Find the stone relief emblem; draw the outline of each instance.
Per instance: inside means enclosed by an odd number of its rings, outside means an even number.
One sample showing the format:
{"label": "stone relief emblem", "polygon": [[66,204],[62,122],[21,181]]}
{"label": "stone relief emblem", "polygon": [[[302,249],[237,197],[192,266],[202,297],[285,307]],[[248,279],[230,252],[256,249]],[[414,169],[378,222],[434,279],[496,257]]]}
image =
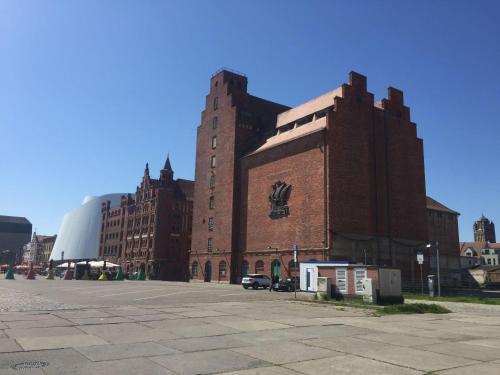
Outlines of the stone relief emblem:
{"label": "stone relief emblem", "polygon": [[287,204],[289,195],[291,189],[291,185],[287,185],[286,182],[278,181],[272,185],[272,191],[269,195],[269,200],[271,204],[271,210],[269,216],[274,219],[289,215],[289,208]]}

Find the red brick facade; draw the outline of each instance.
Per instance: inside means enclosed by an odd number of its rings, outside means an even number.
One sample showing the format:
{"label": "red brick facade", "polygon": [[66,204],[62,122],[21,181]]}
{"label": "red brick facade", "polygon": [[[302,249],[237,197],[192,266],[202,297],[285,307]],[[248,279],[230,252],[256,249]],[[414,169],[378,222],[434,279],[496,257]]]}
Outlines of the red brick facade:
{"label": "red brick facade", "polygon": [[430,265],[430,271],[433,275],[437,273],[436,242],[439,247],[440,276],[442,285],[461,286],[461,276],[460,253],[459,248],[458,217],[459,213],[448,208],[430,197],[427,197],[427,204],[429,240],[434,246],[429,249]]}
{"label": "red brick facade", "polygon": [[[415,255],[426,243],[428,238],[422,140],[417,137],[415,124],[410,121],[409,109],[404,105],[401,91],[389,87],[388,97],[377,104],[367,90],[365,77],[351,72],[349,82],[338,89],[292,109],[251,96],[246,92],[247,78],[225,70],[212,77],[210,92],[198,131],[196,161],[196,175],[193,232],[190,265],[193,279],[236,283],[244,272],[271,273],[271,263],[280,262],[276,272],[283,276],[291,273],[292,247],[295,243],[300,247],[299,260],[341,260],[401,268],[403,281],[414,282],[419,276],[415,266]],[[276,215],[271,213],[270,195],[275,187],[283,183],[290,186],[284,203],[276,201],[282,211]],[[212,146],[216,136],[216,148]]]}
{"label": "red brick facade", "polygon": [[100,258],[121,264],[124,271],[128,273],[135,272],[142,268],[150,278],[165,280],[171,280],[184,281],[188,279],[188,268],[189,250],[191,245],[193,194],[194,182],[181,179],[174,180],[168,157],[164,167],[160,172],[159,179],[150,178],[148,165],[147,165],[141,182],[137,189],[133,200],[130,195],[122,197],[121,207],[110,207],[104,203],[102,209],[103,221],[100,238]]}

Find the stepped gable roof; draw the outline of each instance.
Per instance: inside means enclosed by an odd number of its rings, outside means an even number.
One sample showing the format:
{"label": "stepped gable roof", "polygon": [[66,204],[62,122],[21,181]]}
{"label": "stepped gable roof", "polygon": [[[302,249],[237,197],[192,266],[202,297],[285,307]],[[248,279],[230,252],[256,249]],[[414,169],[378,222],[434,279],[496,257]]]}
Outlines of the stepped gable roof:
{"label": "stepped gable roof", "polygon": [[428,196],[426,197],[427,201],[427,209],[432,210],[444,212],[451,213],[451,214],[460,215],[459,213],[443,205],[443,204]]}

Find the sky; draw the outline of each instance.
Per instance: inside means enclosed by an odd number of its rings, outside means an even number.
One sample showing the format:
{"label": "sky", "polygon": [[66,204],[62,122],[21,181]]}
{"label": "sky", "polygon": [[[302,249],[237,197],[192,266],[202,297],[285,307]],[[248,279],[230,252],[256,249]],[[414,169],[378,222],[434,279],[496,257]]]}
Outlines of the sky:
{"label": "sky", "polygon": [[196,131],[212,74],[224,66],[247,74],[250,94],[291,106],[310,100],[347,82],[350,70],[368,76],[368,88],[378,100],[386,97],[388,86],[402,88],[419,136],[424,140],[427,194],[460,213],[460,240],[472,240],[472,223],[483,214],[500,225],[500,148],[500,1],[332,1],[256,0],[252,1],[82,0],[0,0],[0,214],[27,217],[39,234],[56,234],[65,213],[81,204],[84,196],[135,191],[148,161],[152,176],[157,176],[169,152],[176,178],[194,179]]}

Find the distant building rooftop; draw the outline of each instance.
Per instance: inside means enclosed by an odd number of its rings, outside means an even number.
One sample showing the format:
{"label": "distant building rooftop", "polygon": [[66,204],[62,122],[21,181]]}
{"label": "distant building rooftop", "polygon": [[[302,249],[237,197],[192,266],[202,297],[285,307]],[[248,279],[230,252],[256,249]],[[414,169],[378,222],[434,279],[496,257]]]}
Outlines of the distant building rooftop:
{"label": "distant building rooftop", "polygon": [[4,223],[23,224],[31,224],[31,222],[27,219],[24,217],[10,216],[0,215],[0,223]]}

